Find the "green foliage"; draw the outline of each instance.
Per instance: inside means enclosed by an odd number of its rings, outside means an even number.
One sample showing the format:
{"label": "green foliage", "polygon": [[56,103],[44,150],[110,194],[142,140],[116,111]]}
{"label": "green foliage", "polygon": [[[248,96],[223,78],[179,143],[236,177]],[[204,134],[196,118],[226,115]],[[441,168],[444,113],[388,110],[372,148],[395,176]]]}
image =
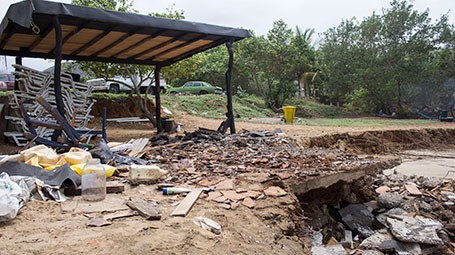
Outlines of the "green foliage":
{"label": "green foliage", "polygon": [[315,99],[308,97],[296,97],[287,101],[287,105],[297,106],[296,116],[308,118],[308,117],[323,118],[335,118],[344,116],[345,114],[340,107],[322,104]]}
{"label": "green foliage", "polygon": [[151,13],[148,15],[154,16],[171,19],[182,20],[184,20],[185,19],[184,12],[183,10],[177,10],[175,7],[175,3],[171,8],[167,8],[167,13]]}
{"label": "green foliage", "polygon": [[[324,35],[324,42],[320,49],[320,60],[324,81],[324,94],[333,103],[349,103],[351,107],[356,107],[369,112],[377,112],[381,109],[384,113],[399,112],[405,112],[404,104],[412,105],[412,94],[417,86],[436,85],[437,70],[434,59],[438,59],[440,66],[450,62],[451,55],[447,45],[447,39],[450,38],[451,30],[447,23],[447,19],[444,15],[439,22],[432,23],[427,11],[421,12],[414,10],[412,5],[405,1],[393,0],[389,9],[384,9],[381,14],[374,14],[359,22],[354,19],[342,22],[338,27],[329,29]],[[427,86],[424,90],[428,92],[431,88]],[[435,55],[441,58],[430,58]]]}
{"label": "green foliage", "polygon": [[[225,118],[226,108],[226,97],[219,95],[182,96],[175,96],[163,95],[163,105],[172,110],[183,111],[193,115],[212,118]],[[270,116],[274,113],[266,108],[263,100],[257,97],[251,96],[240,98],[234,96],[233,99],[234,115],[238,118],[257,118]]]}

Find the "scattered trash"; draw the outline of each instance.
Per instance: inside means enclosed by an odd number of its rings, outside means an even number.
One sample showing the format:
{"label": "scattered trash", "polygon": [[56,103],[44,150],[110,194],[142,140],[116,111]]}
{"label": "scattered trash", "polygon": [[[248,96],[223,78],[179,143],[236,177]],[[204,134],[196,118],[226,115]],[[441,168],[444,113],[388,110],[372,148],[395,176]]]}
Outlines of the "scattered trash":
{"label": "scattered trash", "polygon": [[106,195],[106,172],[104,168],[100,163],[100,159],[92,159],[83,167],[81,175],[81,194],[83,199],[89,201],[100,201],[105,199]]}
{"label": "scattered trash", "polygon": [[208,218],[202,216],[198,216],[192,219],[193,223],[194,223],[204,229],[212,232],[218,235],[221,234],[221,225],[218,223]]}
{"label": "scattered trash", "polygon": [[129,182],[134,185],[145,184],[152,184],[157,182],[160,178],[161,177],[167,174],[168,172],[155,165],[132,165],[130,166],[129,177]]}
{"label": "scattered trash", "polygon": [[182,193],[188,193],[192,191],[192,189],[188,188],[169,187],[164,187],[163,189],[162,187],[162,194],[165,195],[170,195]]}
{"label": "scattered trash", "polygon": [[18,212],[21,207],[21,198],[22,190],[20,186],[16,183],[12,181],[7,173],[1,173],[0,176],[0,222],[3,222],[11,220],[15,218]]}

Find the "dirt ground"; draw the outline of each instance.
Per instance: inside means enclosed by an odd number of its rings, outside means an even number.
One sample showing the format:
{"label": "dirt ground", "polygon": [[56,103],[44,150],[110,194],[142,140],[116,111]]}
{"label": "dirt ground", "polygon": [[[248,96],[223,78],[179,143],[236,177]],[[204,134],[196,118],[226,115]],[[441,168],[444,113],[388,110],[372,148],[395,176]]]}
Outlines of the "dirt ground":
{"label": "dirt ground", "polygon": [[[317,126],[294,125],[251,122],[237,120],[235,124],[237,130],[245,129],[248,130],[273,130],[278,128],[284,131],[285,134],[305,144],[309,142],[309,138],[336,134],[348,133],[353,134],[368,131],[412,130],[433,129],[451,129],[455,130],[455,124],[451,123],[435,122],[431,124],[427,124],[415,126],[405,126],[401,125],[397,126],[377,127],[349,127]],[[146,137],[155,134],[155,130],[147,123],[112,123],[108,122],[108,138],[113,141],[123,141],[135,138]],[[222,119],[210,119],[181,113],[177,119],[178,123],[182,124],[182,129],[186,131],[192,131],[200,127],[211,129],[217,129],[222,121]],[[100,127],[100,119],[95,119],[93,126]]]}
{"label": "dirt ground", "polygon": [[[0,223],[0,254],[41,254],[45,253],[62,254],[206,254],[308,254],[308,250],[301,238],[306,233],[299,233],[298,225],[305,220],[296,196],[289,189],[286,195],[278,197],[269,196],[256,200],[256,205],[252,210],[243,205],[234,210],[228,210],[221,208],[219,203],[207,200],[204,194],[186,217],[171,217],[170,213],[174,210],[176,202],[182,200],[181,196],[166,196],[159,193],[154,186],[142,185],[131,188],[127,183],[125,192],[121,194],[109,194],[102,209],[91,213],[80,208],[87,208],[78,196],[62,204],[52,201],[30,201],[20,212],[16,219],[7,223]],[[279,128],[304,146],[322,146],[346,151],[357,154],[393,154],[396,149],[409,149],[404,144],[408,144],[411,150],[433,145],[436,150],[442,149],[448,146],[453,148],[455,133],[455,123],[436,123],[429,125],[377,127],[369,128],[361,127],[323,127],[296,125],[250,123],[238,121],[236,125],[237,129],[258,130],[273,130]],[[112,225],[101,227],[87,227],[86,222],[90,217],[106,215],[112,207],[122,206],[131,197],[137,197],[156,202],[162,213],[162,219],[158,221],[148,221],[139,216],[135,216],[113,220]],[[148,123],[120,124],[108,123],[108,137],[110,141],[127,141],[134,138],[151,137],[155,132]],[[181,115],[180,121],[184,130],[191,131],[201,127],[216,129],[222,121],[186,115]],[[253,175],[241,174],[234,179],[237,188],[262,191],[266,187]],[[205,216],[219,223],[223,229],[219,235],[203,229],[192,222],[194,216]],[[14,150],[14,147],[0,145],[3,151]],[[98,119],[92,126],[99,126]]]}

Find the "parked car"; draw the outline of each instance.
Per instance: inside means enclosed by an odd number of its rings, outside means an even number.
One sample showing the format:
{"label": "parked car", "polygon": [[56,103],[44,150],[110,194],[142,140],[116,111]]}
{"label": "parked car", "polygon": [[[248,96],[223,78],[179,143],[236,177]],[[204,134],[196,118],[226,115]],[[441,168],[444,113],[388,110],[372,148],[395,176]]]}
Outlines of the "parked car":
{"label": "parked car", "polygon": [[[115,77],[107,81],[103,78],[92,79],[87,81],[87,84],[93,86],[93,92],[105,92],[107,91],[114,94],[117,94],[121,92],[129,92],[133,86],[133,82],[129,78],[125,78],[120,76],[115,76]],[[160,90],[165,92],[167,87],[166,80],[161,78],[160,83]],[[150,82],[145,82],[144,81],[139,89],[141,93],[145,93]],[[151,93],[155,95],[155,83],[153,83],[152,86],[153,87]],[[131,86],[132,87],[126,86],[125,83]]]}
{"label": "parked car", "polygon": [[223,93],[223,88],[214,86],[207,82],[201,81],[187,81],[183,86],[179,87],[168,88],[168,93],[174,94],[181,93],[188,93],[201,95],[210,93],[221,94]]}
{"label": "parked car", "polygon": [[0,74],[0,90],[4,91],[9,90],[14,90],[14,75],[10,74],[2,73],[4,74]]}

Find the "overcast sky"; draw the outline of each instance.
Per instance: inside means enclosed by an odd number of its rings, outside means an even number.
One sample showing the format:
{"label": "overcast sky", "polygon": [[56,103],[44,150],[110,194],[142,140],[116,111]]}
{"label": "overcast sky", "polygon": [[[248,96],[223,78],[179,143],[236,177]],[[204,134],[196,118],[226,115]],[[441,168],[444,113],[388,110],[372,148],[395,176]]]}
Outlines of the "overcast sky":
{"label": "overcast sky", "polygon": [[[176,10],[183,10],[187,20],[232,27],[251,29],[258,35],[265,35],[275,20],[283,19],[292,29],[297,26],[303,30],[307,28],[314,28],[318,35],[331,27],[337,26],[344,19],[355,17],[360,20],[389,6],[390,0],[269,0],[134,0],[134,8],[142,14],[147,14],[153,12],[165,12],[174,5]],[[429,8],[432,19],[437,19],[442,15],[448,13],[451,23],[455,23],[455,0],[415,0],[413,3],[416,10],[423,11]],[[48,61],[42,60],[24,59],[23,64],[42,71],[53,64]],[[19,1],[15,0],[0,0],[0,18],[4,17],[9,5]],[[0,62],[0,69],[5,69],[4,56]],[[14,62],[13,58],[7,58],[7,65],[9,66]],[[59,2],[71,3],[71,0],[60,0]]]}

